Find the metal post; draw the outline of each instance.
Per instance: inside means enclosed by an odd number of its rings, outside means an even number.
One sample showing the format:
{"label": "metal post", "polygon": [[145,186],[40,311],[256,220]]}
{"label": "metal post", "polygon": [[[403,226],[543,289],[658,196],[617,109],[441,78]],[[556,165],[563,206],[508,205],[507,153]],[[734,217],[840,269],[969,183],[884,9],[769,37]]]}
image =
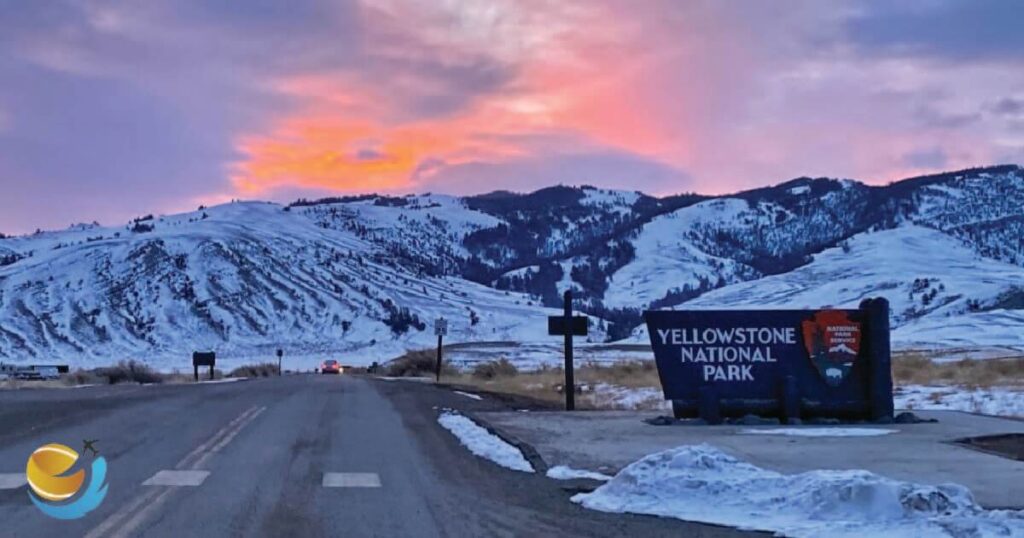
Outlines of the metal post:
{"label": "metal post", "polygon": [[573,362],[573,351],[572,302],[571,290],[566,290],[564,294],[565,364],[564,368],[565,372],[565,382],[564,386],[566,401],[566,411],[573,411],[575,407],[575,394]]}
{"label": "metal post", "polygon": [[198,382],[199,380],[199,378],[198,365],[194,364],[194,381]]}
{"label": "metal post", "polygon": [[443,335],[439,330],[438,339],[437,349],[436,372],[436,382],[439,382],[440,378],[441,371],[442,365],[442,351]]}

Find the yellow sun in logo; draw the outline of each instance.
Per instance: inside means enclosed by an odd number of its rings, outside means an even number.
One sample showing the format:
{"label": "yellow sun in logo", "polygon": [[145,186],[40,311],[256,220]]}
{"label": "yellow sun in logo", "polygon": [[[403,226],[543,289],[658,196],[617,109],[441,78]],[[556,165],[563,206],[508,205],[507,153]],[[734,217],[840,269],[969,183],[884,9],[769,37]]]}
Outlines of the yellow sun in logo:
{"label": "yellow sun in logo", "polygon": [[79,455],[76,451],[62,444],[52,443],[37,448],[29,457],[26,468],[26,476],[31,489],[40,497],[49,501],[61,501],[72,497],[81,487],[85,478],[85,470],[81,469],[67,476],[61,476],[66,472],[78,461]]}

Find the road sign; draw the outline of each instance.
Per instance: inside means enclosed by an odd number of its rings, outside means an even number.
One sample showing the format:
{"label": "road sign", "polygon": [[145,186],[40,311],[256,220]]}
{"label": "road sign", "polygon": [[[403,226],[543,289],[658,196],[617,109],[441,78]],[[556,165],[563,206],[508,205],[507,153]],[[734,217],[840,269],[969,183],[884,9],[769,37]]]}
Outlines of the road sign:
{"label": "road sign", "polygon": [[193,352],[193,366],[214,366],[215,364],[216,355],[215,352]]}
{"label": "road sign", "polygon": [[443,355],[443,337],[447,334],[448,326],[448,321],[442,317],[435,320],[435,334],[438,339],[437,346],[435,372],[435,380],[439,382],[442,367]]}
{"label": "road sign", "polygon": [[[548,334],[554,336],[562,336],[566,335],[566,318],[563,316],[550,316],[548,319]],[[585,316],[574,316],[570,318],[570,324],[571,334],[575,336],[586,336],[588,333],[588,318]]]}
{"label": "road sign", "polygon": [[199,377],[198,371],[200,366],[209,366],[209,379],[213,380],[214,374],[214,369],[216,357],[215,352],[194,352],[193,354],[194,378],[197,382]]}
{"label": "road sign", "polygon": [[893,410],[888,318],[888,304],[883,298],[863,302],[860,309],[843,310],[649,311],[644,313],[665,397],[672,401],[677,417],[719,418],[719,414],[738,416],[749,414],[781,415],[785,418],[799,418],[803,415],[859,419],[878,419],[892,416]]}

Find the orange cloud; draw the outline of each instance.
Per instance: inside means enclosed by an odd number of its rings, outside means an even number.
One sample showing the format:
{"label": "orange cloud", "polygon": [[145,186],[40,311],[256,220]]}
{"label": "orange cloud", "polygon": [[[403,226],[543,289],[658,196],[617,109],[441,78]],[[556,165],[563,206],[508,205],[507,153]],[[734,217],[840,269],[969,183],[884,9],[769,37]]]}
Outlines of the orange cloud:
{"label": "orange cloud", "polygon": [[[877,182],[928,170],[907,157],[929,147],[951,167],[984,163],[991,155],[959,148],[987,147],[971,129],[926,128],[914,123],[910,97],[888,99],[886,92],[910,96],[924,88],[967,78],[937,71],[930,81],[901,61],[888,66],[836,52],[820,55],[803,52],[792,28],[819,27],[813,14],[781,18],[779,28],[759,23],[771,9],[670,2],[620,3],[520,2],[496,0],[483,10],[474,3],[421,3],[402,0],[375,0],[364,12],[366,61],[347,71],[299,73],[274,80],[271,90],[292,100],[295,106],[270,121],[266,129],[239,137],[235,146],[243,157],[231,167],[235,188],[250,196],[285,186],[345,191],[408,191],[449,167],[470,163],[505,164],[584,151],[618,153],[686,172],[697,183],[677,187],[711,193],[728,192],[805,174],[853,177]],[[631,184],[626,176],[619,187],[648,188]],[[494,80],[474,75],[501,74]]]}
{"label": "orange cloud", "polygon": [[[232,179],[237,188],[248,196],[287,185],[344,191],[412,189],[424,163],[442,163],[447,166],[477,161],[497,162],[530,156],[540,151],[572,151],[584,146],[619,150],[654,159],[679,161],[687,141],[673,128],[666,129],[661,105],[641,89],[656,68],[636,46],[614,47],[611,41],[624,37],[614,30],[614,17],[604,11],[574,11],[573,16],[589,20],[601,16],[606,31],[594,34],[578,21],[551,22],[544,33],[517,32],[522,25],[493,29],[498,35],[519,36],[524,42],[514,47],[474,30],[465,36],[442,36],[430,32],[420,37],[425,45],[404,52],[419,62],[426,51],[434,51],[448,66],[474,62],[480,48],[500,65],[510,65],[516,74],[506,85],[476,96],[453,114],[409,119],[398,107],[393,91],[413,89],[428,94],[441,90],[434,79],[420,80],[415,73],[389,72],[372,80],[363,73],[309,73],[274,81],[271,89],[298,102],[298,111],[274,120],[267,132],[244,135],[235,144],[244,158],[233,166]],[[521,141],[552,134],[571,136],[580,143],[575,148],[539,147]],[[635,65],[609,77],[608,65],[592,61],[601,55],[612,65]],[[384,52],[389,59],[408,60],[395,43],[388,43]],[[477,17],[476,13],[457,13],[459,17]],[[554,3],[546,8],[560,12]]]}

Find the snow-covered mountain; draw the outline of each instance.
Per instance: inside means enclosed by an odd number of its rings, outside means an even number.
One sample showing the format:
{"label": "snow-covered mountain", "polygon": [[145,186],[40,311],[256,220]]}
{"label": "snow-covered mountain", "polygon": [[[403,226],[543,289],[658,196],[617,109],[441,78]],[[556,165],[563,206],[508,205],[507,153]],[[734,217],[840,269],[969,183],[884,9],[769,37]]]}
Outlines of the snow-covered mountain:
{"label": "snow-covered mountain", "polygon": [[460,340],[517,340],[537,338],[545,333],[547,312],[525,295],[501,291],[457,278],[427,275],[398,262],[388,250],[347,230],[323,227],[319,221],[273,203],[234,203],[180,215],[141,219],[124,228],[84,227],[5,240],[3,245],[23,258],[0,269],[0,357],[17,360],[48,359],[107,361],[122,358],[176,358],[182,365],[193,349],[216,349],[223,354],[271,357],[278,346],[287,348],[290,354],[314,355],[342,351],[349,361],[358,350],[372,348],[377,359],[392,356],[407,347],[426,347],[433,339],[432,322],[441,315],[450,320],[451,339]]}
{"label": "snow-covered mountain", "polygon": [[[124,358],[187,357],[193,348],[214,348],[227,355],[267,357],[277,346],[307,356],[340,352],[361,361],[387,358],[405,348],[427,346],[433,341],[432,321],[441,314],[451,320],[449,341],[544,341],[545,320],[565,289],[575,289],[579,308],[593,314],[592,341],[629,337],[645,308],[698,308],[850,306],[869,296],[884,295],[891,301],[898,342],[1024,346],[1024,172],[1018,166],[998,166],[909,179],[878,188],[850,180],[800,178],[778,185],[716,198],[691,194],[658,198],[636,192],[557,186],[526,194],[503,192],[464,198],[429,194],[394,197],[371,195],[296,202],[287,206],[267,203],[233,203],[173,216],[143,217],[117,228],[78,224],[66,230],[0,239],[0,359],[114,360]],[[941,328],[972,327],[968,340]]]}

